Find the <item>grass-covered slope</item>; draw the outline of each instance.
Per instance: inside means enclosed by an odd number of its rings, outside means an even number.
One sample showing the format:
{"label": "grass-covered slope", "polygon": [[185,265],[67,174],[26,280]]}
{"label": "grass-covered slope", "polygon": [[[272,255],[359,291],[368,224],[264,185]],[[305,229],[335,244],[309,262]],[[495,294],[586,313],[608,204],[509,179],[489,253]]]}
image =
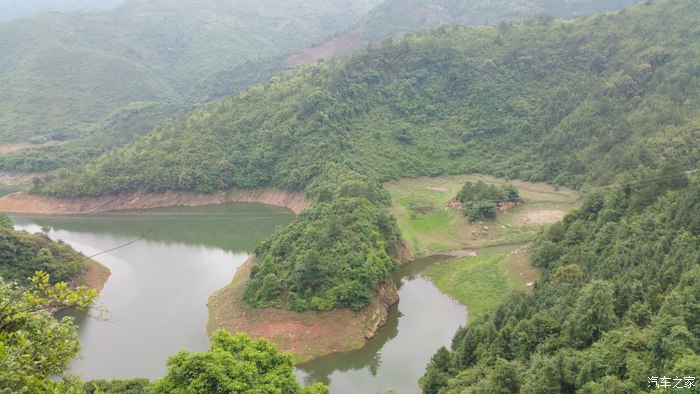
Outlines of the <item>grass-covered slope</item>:
{"label": "grass-covered slope", "polygon": [[184,99],[195,86],[212,75],[260,58],[280,55],[314,43],[350,23],[357,17],[367,12],[376,2],[371,0],[343,1],[284,1],[276,0],[232,2],[212,0],[182,1],[163,0],[157,1],[128,0],[114,9],[99,12],[66,14],[52,13],[0,23],[0,124],[0,138],[3,142],[26,140],[34,136],[45,136],[57,139],[74,136],[85,127],[129,103],[140,101],[170,102]]}
{"label": "grass-covered slope", "polygon": [[649,376],[696,376],[700,371],[700,309],[700,181],[695,173],[689,183],[685,174],[670,166],[661,171],[641,171],[623,178],[612,186],[589,193],[581,207],[541,234],[534,244],[533,263],[542,269],[543,276],[532,293],[515,295],[502,304],[495,313],[483,316],[458,331],[449,350],[443,348],[433,357],[420,383],[425,393],[536,392],[636,392],[649,389]]}

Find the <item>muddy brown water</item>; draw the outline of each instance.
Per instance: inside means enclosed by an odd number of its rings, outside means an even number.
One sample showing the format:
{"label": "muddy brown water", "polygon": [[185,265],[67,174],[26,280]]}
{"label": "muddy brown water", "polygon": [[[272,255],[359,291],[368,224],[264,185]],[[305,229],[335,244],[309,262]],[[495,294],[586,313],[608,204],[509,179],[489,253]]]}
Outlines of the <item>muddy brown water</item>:
{"label": "muddy brown water", "polygon": [[[88,215],[43,216],[39,215],[11,215],[16,228],[36,232],[43,231],[54,239],[61,239],[88,255],[126,243],[147,232],[145,239],[95,258],[110,269],[112,273],[100,296],[101,303],[111,311],[111,320],[104,322],[77,316],[82,347],[81,358],[71,363],[72,370],[84,379],[145,377],[155,379],[165,374],[167,357],[183,349],[194,351],[207,350],[209,343],[205,328],[207,317],[206,301],[212,293],[230,282],[236,268],[248,258],[259,241],[273,233],[276,227],[290,222],[295,215],[286,209],[259,204],[236,203],[212,206],[167,208]],[[400,301],[391,308],[387,323],[365,347],[358,351],[324,357],[298,367],[296,374],[302,385],[321,380],[329,384],[332,393],[370,393],[394,390],[398,393],[419,393],[418,381],[432,355],[441,346],[448,346],[457,328],[466,323],[467,313],[465,308],[439,291],[430,281],[420,276],[420,271],[448,255],[418,260],[401,268],[393,277],[399,288]]]}

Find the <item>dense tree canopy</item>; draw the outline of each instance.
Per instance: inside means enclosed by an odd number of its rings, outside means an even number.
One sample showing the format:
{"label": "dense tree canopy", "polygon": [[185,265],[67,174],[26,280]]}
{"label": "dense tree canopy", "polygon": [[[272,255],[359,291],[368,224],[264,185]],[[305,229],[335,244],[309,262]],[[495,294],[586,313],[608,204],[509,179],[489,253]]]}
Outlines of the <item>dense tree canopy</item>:
{"label": "dense tree canopy", "polygon": [[517,189],[512,184],[499,186],[491,184],[488,185],[481,180],[475,183],[469,181],[465,183],[457,195],[455,199],[461,203],[464,214],[472,221],[483,219],[493,219],[497,216],[498,207],[508,202],[517,200],[519,196]]}
{"label": "dense tree canopy", "polygon": [[546,17],[496,28],[442,28],[436,31],[414,34],[341,60],[324,62],[296,69],[221,102],[204,107],[187,118],[163,126],[128,147],[105,155],[80,171],[59,173],[37,187],[35,191],[58,196],[97,195],[128,189],[210,191],[234,186],[248,188],[272,185],[287,190],[301,190],[330,163],[337,163],[378,180],[407,176],[479,172],[537,181],[544,180],[577,187],[585,182],[608,183],[618,173],[676,158],[689,168],[700,160],[697,135],[699,72],[695,62],[700,46],[692,37],[698,11],[694,2],[658,0],[615,14],[562,22]]}
{"label": "dense tree canopy", "polygon": [[338,307],[348,307],[358,310],[370,302],[374,296],[373,292],[379,285],[388,281],[397,264],[392,257],[397,247],[398,231],[394,219],[381,207],[377,207],[363,197],[338,197],[329,202],[320,202],[305,210],[294,223],[279,231],[259,245],[256,250],[259,261],[251,270],[251,278],[246,288],[245,299],[249,304],[260,307],[286,307],[293,310],[328,310]]}
{"label": "dense tree canopy", "polygon": [[148,393],[185,393],[218,394],[253,393],[266,394],[270,393],[289,394],[328,394],[328,388],[320,383],[302,389],[295,379],[293,358],[290,354],[279,353],[274,345],[264,339],[252,340],[244,333],[232,335],[222,329],[214,333],[210,349],[206,352],[194,353],[183,351],[168,359],[168,370],[166,376],[154,382],[148,389]]}
{"label": "dense tree canopy", "polygon": [[95,291],[82,288],[72,290],[63,282],[51,285],[47,274],[40,272],[31,278],[26,285],[20,285],[0,279],[0,393],[80,393],[80,383],[77,378],[66,373],[69,361],[78,355],[79,345],[77,328],[69,316],[57,321],[51,313],[58,308],[75,307],[83,309],[89,307],[97,295]]}
{"label": "dense tree canopy", "polygon": [[[629,8],[623,12],[563,22],[544,16],[513,25],[503,24],[494,28],[449,28],[409,35],[344,59],[304,66],[228,99],[201,108],[188,117],[156,128],[129,146],[106,154],[80,170],[59,172],[36,184],[33,191],[62,197],[89,196],[134,189],[158,192],[169,190],[193,190],[206,193],[231,187],[251,188],[272,186],[291,191],[304,191],[317,205],[290,227],[279,232],[258,249],[259,259],[246,298],[251,305],[322,309],[344,305],[358,307],[366,302],[367,290],[386,280],[393,264],[384,256],[392,245],[381,225],[386,195],[376,183],[397,177],[477,172],[575,186],[607,184],[617,175],[643,165],[657,169],[673,161],[680,169],[697,167],[700,157],[698,142],[700,71],[695,61],[700,51],[700,41],[692,39],[700,14],[695,2],[659,0]],[[338,258],[351,244],[374,263],[366,270],[351,258]],[[357,273],[340,288],[335,273],[348,271]],[[638,197],[638,205],[653,200],[654,193]],[[354,294],[359,302],[342,301],[344,294]],[[352,192],[353,201],[339,199]],[[368,224],[374,229],[354,233]],[[338,234],[349,234],[347,243]],[[370,204],[360,201],[363,193]],[[342,269],[328,269],[339,263]]]}
{"label": "dense tree canopy", "polygon": [[642,169],[631,176],[625,176],[611,186],[588,193],[581,207],[541,234],[535,242],[532,259],[535,264],[543,269],[543,277],[531,294],[516,294],[500,306],[495,314],[482,317],[459,330],[453,340],[451,350],[442,349],[433,358],[420,382],[425,393],[487,392],[493,382],[502,382],[502,371],[508,371],[510,389],[502,392],[636,392],[647,389],[649,376],[697,376],[700,372],[700,314],[698,310],[700,289],[700,180],[696,173],[690,183],[683,172],[650,171]]}
{"label": "dense tree canopy", "polygon": [[43,271],[50,274],[52,281],[68,281],[78,278],[84,272],[86,258],[80,253],[75,251],[67,244],[52,241],[48,236],[42,233],[33,234],[23,231],[15,231],[9,217],[0,212],[0,277],[8,281],[15,281],[24,282],[37,271]]}

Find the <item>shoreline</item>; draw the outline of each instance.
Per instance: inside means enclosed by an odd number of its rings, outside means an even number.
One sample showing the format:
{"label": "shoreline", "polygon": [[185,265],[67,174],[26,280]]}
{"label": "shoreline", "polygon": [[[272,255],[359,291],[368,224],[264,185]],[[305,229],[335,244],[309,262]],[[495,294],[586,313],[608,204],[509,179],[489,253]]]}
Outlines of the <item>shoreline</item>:
{"label": "shoreline", "polygon": [[304,363],[329,354],[347,352],[362,348],[368,339],[372,338],[380,327],[386,322],[389,307],[398,301],[398,292],[393,282],[381,286],[371,303],[360,311],[354,311],[348,308],[338,309],[326,312],[295,312],[287,310],[271,308],[251,308],[243,300],[243,293],[249,277],[250,269],[256,258],[252,257],[238,268],[231,283],[211,295],[207,304],[209,315],[206,327],[209,334],[220,327],[232,333],[245,332],[252,337],[257,338],[263,337],[278,345],[280,351],[292,353],[296,363]]}
{"label": "shoreline", "polygon": [[14,213],[51,214],[83,214],[125,210],[135,210],[166,207],[189,206],[198,206],[239,202],[260,203],[288,208],[297,215],[311,204],[301,193],[290,193],[275,189],[267,188],[250,190],[240,189],[230,189],[207,194],[184,191],[167,191],[163,193],[148,193],[140,191],[132,192],[124,192],[96,197],[86,197],[63,199],[52,197],[26,194],[22,192],[16,192],[0,198],[0,211]]}
{"label": "shoreline", "polygon": [[111,270],[104,265],[90,258],[85,264],[86,269],[82,276],[73,281],[73,284],[77,286],[84,286],[97,292],[100,294],[111,274]]}
{"label": "shoreline", "polygon": [[[221,327],[233,333],[242,331],[255,338],[264,337],[277,344],[280,350],[293,353],[296,363],[304,363],[329,354],[348,352],[362,348],[386,321],[389,307],[398,302],[398,291],[392,281],[375,290],[375,297],[369,305],[357,312],[347,308],[323,312],[299,312],[270,308],[260,309],[247,307],[242,296],[255,257],[250,257],[236,272],[232,282],[210,295],[207,305],[209,317],[205,326],[209,334]],[[240,202],[262,203],[287,208],[298,214],[311,204],[301,193],[290,193],[275,189],[256,189],[252,190],[230,189],[209,194],[180,191],[167,191],[163,193],[125,192],[102,196],[61,199],[18,192],[0,198],[0,211],[15,213],[51,214],[86,214],[125,210],[136,210],[165,207],[198,206]],[[95,261],[86,262],[87,269],[83,277],[73,282],[74,285],[83,285],[101,292],[111,273],[108,268]],[[400,265],[412,261],[414,256],[407,244],[400,238],[394,257]]]}

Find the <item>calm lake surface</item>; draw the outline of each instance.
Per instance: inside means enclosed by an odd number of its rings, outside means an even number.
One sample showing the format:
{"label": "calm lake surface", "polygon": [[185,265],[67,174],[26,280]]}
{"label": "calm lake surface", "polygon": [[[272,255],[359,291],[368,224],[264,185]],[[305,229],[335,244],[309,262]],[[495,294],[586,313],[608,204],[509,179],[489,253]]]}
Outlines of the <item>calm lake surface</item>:
{"label": "calm lake surface", "polygon": [[[90,255],[124,244],[146,233],[145,239],[94,258],[111,269],[112,273],[100,296],[101,304],[112,312],[110,321],[104,322],[78,317],[83,358],[72,362],[73,371],[85,379],[147,377],[153,379],[164,375],[166,358],[180,350],[203,351],[209,346],[205,328],[207,317],[206,301],[211,294],[230,282],[237,267],[248,258],[259,241],[273,233],[276,226],[288,224],[295,217],[290,210],[265,205],[240,203],[213,206],[169,208],[78,216],[11,216],[16,228],[34,232],[45,231],[51,238],[63,240],[84,253]],[[296,377],[304,384],[320,381],[329,383],[332,393],[382,392],[391,389],[399,393],[419,393],[417,381],[433,353],[441,346],[448,346],[456,329],[466,322],[467,313],[464,307],[443,294],[429,281],[418,274],[435,259],[421,259],[400,269],[394,278],[399,287],[400,302],[391,308],[387,323],[361,351],[330,356],[299,366]]]}

